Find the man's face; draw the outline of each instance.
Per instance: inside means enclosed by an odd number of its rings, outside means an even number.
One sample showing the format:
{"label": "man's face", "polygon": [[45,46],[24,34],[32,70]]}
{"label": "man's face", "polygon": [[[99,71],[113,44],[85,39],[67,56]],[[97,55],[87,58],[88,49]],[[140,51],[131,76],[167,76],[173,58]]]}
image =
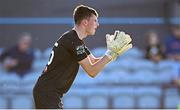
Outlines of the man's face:
{"label": "man's face", "polygon": [[31,43],[31,39],[32,40],[30,36],[25,36],[21,38],[19,42],[18,46],[21,52],[22,51],[27,51],[30,47]]}
{"label": "man's face", "polygon": [[98,21],[97,16],[93,15],[91,17],[87,19],[86,31],[87,35],[94,35],[96,31],[96,30],[99,25]]}

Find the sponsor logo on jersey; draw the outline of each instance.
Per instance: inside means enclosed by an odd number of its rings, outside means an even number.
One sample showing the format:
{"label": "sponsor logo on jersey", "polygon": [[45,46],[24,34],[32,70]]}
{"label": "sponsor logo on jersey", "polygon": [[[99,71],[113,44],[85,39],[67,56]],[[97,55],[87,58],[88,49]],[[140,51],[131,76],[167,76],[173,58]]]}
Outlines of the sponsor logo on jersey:
{"label": "sponsor logo on jersey", "polygon": [[79,45],[81,46],[77,46],[76,49],[77,55],[79,55],[85,53],[85,49],[84,45]]}

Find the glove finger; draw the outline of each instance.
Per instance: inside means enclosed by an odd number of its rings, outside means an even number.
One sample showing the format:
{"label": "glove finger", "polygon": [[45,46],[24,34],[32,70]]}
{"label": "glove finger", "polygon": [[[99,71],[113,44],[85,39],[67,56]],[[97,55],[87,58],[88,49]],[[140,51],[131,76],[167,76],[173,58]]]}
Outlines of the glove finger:
{"label": "glove finger", "polygon": [[121,55],[125,52],[131,48],[132,48],[132,44],[129,44],[125,46],[117,53],[120,55]]}
{"label": "glove finger", "polygon": [[128,44],[121,49],[123,53],[133,47],[133,45],[132,44]]}
{"label": "glove finger", "polygon": [[123,45],[123,46],[128,44],[132,41],[131,37],[127,34],[124,35],[126,36],[123,36],[120,40],[119,38],[119,43],[120,41]]}
{"label": "glove finger", "polygon": [[110,40],[111,42],[115,40],[115,36],[114,35],[110,35]]}
{"label": "glove finger", "polygon": [[125,32],[121,31],[119,34],[120,38],[121,37],[125,36]]}
{"label": "glove finger", "polygon": [[117,30],[114,32],[114,41],[116,39],[120,32],[121,31]]}
{"label": "glove finger", "polygon": [[116,35],[116,39],[120,39],[120,40],[125,38],[125,34],[126,36],[125,32],[122,31],[120,32]]}
{"label": "glove finger", "polygon": [[127,44],[131,42],[132,41],[131,37],[127,34],[125,36],[125,41]]}
{"label": "glove finger", "polygon": [[109,39],[110,34],[106,34],[105,38],[106,36],[106,40],[110,40]]}
{"label": "glove finger", "polygon": [[123,38],[119,39],[121,38],[116,39],[119,41],[117,41],[118,43],[118,47],[122,48],[130,43],[132,40],[130,37],[125,37]]}
{"label": "glove finger", "polygon": [[109,41],[110,41],[110,34],[106,34],[106,42]]}

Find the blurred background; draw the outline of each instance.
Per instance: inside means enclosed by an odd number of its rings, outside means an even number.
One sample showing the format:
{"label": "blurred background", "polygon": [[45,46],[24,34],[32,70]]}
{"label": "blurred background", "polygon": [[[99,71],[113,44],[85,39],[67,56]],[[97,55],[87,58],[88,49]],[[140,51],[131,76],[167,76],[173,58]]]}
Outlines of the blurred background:
{"label": "blurred background", "polygon": [[85,40],[87,46],[96,57],[104,55],[106,49],[105,36],[106,32],[111,34],[118,29],[126,32],[132,36],[134,47],[120,57],[114,62],[108,64],[102,72],[95,78],[91,78],[80,68],[78,75],[72,87],[66,95],[65,93],[63,100],[64,104],[64,108],[102,108],[106,109],[135,108],[159,108],[163,109],[168,108],[174,109],[180,107],[180,0],[12,0],[0,0],[0,109],[16,109],[23,108],[29,109],[34,108],[34,104],[32,94],[32,90],[35,83],[42,71],[48,61],[52,46],[53,46],[55,41],[65,32],[69,30],[73,27],[73,22],[72,15],[75,7],[80,4],[88,5],[96,9],[99,14],[99,21],[100,25],[95,36],[89,37]]}

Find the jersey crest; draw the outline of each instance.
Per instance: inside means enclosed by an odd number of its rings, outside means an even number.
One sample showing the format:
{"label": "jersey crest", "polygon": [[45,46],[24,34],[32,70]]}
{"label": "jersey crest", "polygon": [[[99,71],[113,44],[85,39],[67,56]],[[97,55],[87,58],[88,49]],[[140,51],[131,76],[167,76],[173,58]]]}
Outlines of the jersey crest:
{"label": "jersey crest", "polygon": [[81,46],[77,46],[76,49],[77,55],[79,55],[85,53],[85,49],[84,45],[79,45]]}

